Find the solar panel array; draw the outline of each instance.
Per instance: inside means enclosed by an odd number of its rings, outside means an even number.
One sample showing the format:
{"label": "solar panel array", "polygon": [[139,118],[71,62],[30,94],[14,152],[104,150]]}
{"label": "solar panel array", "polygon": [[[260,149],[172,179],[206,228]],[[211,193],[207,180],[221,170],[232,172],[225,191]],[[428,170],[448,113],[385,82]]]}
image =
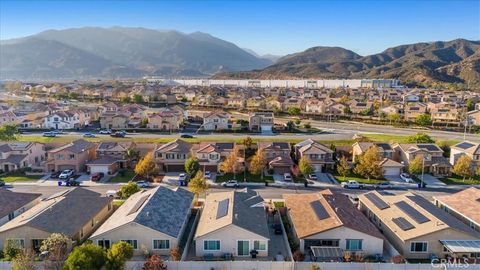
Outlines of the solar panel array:
{"label": "solar panel array", "polygon": [[398,227],[404,231],[410,230],[415,228],[415,226],[409,222],[409,221],[402,217],[399,217],[397,218],[392,219],[392,220]]}
{"label": "solar panel array", "polygon": [[367,193],[366,192],[365,197],[373,203],[378,209],[382,210],[390,207],[389,205],[374,193]]}
{"label": "solar panel array", "polygon": [[216,218],[218,219],[223,217],[227,215],[228,214],[229,200],[230,199],[225,199],[219,202],[218,203],[217,213]]}
{"label": "solar panel array", "polygon": [[461,143],[455,146],[462,149],[466,149],[470,148],[474,146],[474,144],[468,142],[465,142]]}
{"label": "solar panel array", "polygon": [[128,215],[135,213],[138,211],[150,196],[151,195],[146,195],[142,197],[137,202],[132,208],[129,212]]}
{"label": "solar panel array", "polygon": [[430,219],[425,216],[417,210],[407,203],[403,201],[398,201],[400,202],[395,203],[395,205],[411,218],[416,222],[419,224],[421,224],[430,221]]}
{"label": "solar panel array", "polygon": [[320,201],[314,201],[309,204],[317,216],[318,219],[322,220],[330,217],[330,215],[329,214],[321,203]]}

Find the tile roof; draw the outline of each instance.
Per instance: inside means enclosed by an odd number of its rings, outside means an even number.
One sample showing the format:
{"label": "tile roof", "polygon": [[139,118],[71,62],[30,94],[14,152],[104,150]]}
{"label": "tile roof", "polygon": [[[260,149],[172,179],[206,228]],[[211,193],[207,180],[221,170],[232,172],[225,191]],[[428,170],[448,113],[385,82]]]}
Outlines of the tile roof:
{"label": "tile roof", "polygon": [[[266,217],[265,210],[263,206],[264,199],[255,191],[245,188],[246,189],[233,191],[212,193],[207,195],[203,211],[199,221],[197,229],[195,234],[195,238],[203,236],[216,231],[232,224],[251,232],[263,237],[269,238],[269,230]],[[228,203],[222,207],[226,207],[224,215],[218,216],[220,202],[228,200]]]}
{"label": "tile roof", "polygon": [[19,209],[41,196],[41,194],[31,193],[27,193],[13,192],[6,189],[0,188],[0,219],[15,211]]}
{"label": "tile roof", "polygon": [[[376,228],[351,202],[347,196],[343,194],[333,192],[327,189],[317,193],[301,194],[284,194],[285,204],[288,210],[297,234],[300,239],[336,228],[344,226],[354,230],[359,231],[378,238],[383,238],[382,234]],[[313,205],[318,202],[323,208],[325,212],[322,219],[317,215],[316,210]]]}
{"label": "tile roof", "polygon": [[100,194],[83,188],[72,188],[49,197],[12,220],[0,227],[0,232],[4,232],[16,228],[23,226],[30,226],[49,233],[62,233],[68,236],[72,237],[96,215],[102,209],[114,200],[108,197],[101,197]]}
{"label": "tile roof", "polygon": [[134,222],[176,238],[180,236],[182,227],[189,215],[194,196],[193,193],[181,188],[172,189],[165,187],[159,187],[149,190],[143,190],[131,196],[91,237],[97,237],[126,224]]}
{"label": "tile roof", "polygon": [[188,153],[189,153],[192,146],[191,144],[180,139],[176,139],[175,141],[164,144],[160,146],[156,149],[156,152],[163,152],[161,153],[169,152]]}
{"label": "tile roof", "polygon": [[463,141],[452,146],[451,148],[457,149],[461,151],[466,153],[475,154],[479,148],[480,144],[478,143],[471,142],[467,141]]}
{"label": "tile roof", "polygon": [[480,224],[480,189],[473,187],[468,188],[453,194],[441,196],[433,197],[454,211],[464,216],[478,224]]}
{"label": "tile roof", "polygon": [[81,153],[95,147],[95,144],[84,140],[83,139],[79,139],[63,146],[51,150],[48,152],[54,153],[65,150],[70,152],[77,153]]}
{"label": "tile roof", "polygon": [[20,164],[27,156],[27,154],[11,154],[5,159],[0,159],[0,162],[3,163],[9,163],[13,164],[20,165]]}
{"label": "tile roof", "polygon": [[287,142],[259,142],[257,143],[258,149],[265,149],[282,150],[290,150],[290,144]]}

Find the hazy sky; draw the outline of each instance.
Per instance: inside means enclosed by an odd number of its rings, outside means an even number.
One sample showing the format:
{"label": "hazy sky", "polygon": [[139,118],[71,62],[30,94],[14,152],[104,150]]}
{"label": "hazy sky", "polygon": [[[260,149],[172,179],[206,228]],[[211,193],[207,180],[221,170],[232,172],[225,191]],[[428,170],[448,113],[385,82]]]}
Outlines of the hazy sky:
{"label": "hazy sky", "polygon": [[143,27],[155,29],[173,29],[188,33],[198,31],[209,33],[215,36],[232,42],[243,48],[250,48],[261,54],[268,53],[283,55],[304,50],[310,47],[319,45],[344,47],[363,55],[381,52],[388,47],[423,41],[446,40],[461,38],[480,40],[480,0],[462,1],[433,0],[427,1],[288,1],[137,1],[54,1],[0,0],[0,40],[25,36],[49,29],[59,29],[88,26],[120,26]]}

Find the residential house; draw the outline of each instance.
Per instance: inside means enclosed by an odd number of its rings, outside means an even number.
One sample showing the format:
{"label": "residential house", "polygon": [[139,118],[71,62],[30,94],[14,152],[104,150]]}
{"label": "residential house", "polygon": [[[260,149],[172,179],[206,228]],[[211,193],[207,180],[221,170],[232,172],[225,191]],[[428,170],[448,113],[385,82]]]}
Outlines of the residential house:
{"label": "residential house", "polygon": [[418,103],[408,103],[404,108],[404,117],[406,121],[409,121],[414,122],[419,115],[426,114],[427,112],[427,106],[426,104],[417,102]]}
{"label": "residential house", "polygon": [[140,256],[144,255],[146,251],[150,254],[169,255],[171,249],[178,248],[181,240],[188,231],[185,231],[187,227],[191,212],[194,195],[185,189],[180,188],[172,189],[165,187],[156,187],[155,189],[143,190],[134,194],[123,203],[108,220],[95,231],[90,238],[94,243],[104,248],[109,248],[115,243],[122,241],[129,243],[134,247],[134,255]]}
{"label": "residential house", "polygon": [[310,99],[306,101],[305,106],[305,112],[309,113],[318,114],[324,114],[326,111],[326,105],[324,101],[322,100],[314,99]]}
{"label": "residential house", "polygon": [[480,110],[474,110],[466,113],[467,125],[470,126],[480,126]]}
{"label": "residential house", "polygon": [[7,223],[0,227],[0,248],[4,247],[6,243],[11,241],[16,243],[21,247],[27,249],[39,250],[43,240],[47,239],[52,233],[61,233],[67,236],[77,244],[81,243],[89,237],[113,212],[112,198],[103,196],[101,194],[82,188],[71,188],[53,195],[45,199]]}
{"label": "residential house", "polygon": [[250,131],[263,132],[270,133],[273,131],[274,119],[274,114],[270,112],[256,112],[249,115],[249,129]]}
{"label": "residential house", "polygon": [[234,98],[229,98],[227,101],[227,107],[231,108],[244,109],[246,105],[246,101],[245,98],[241,97],[232,97]]}
{"label": "residential house", "polygon": [[443,107],[435,107],[430,110],[431,118],[432,122],[435,123],[458,123],[460,119],[461,114],[461,110],[458,108],[454,108],[445,106]]}
{"label": "residential house", "polygon": [[41,194],[33,193],[27,193],[13,192],[7,189],[0,188],[0,226],[8,222],[40,202],[40,198]]}
{"label": "residential house", "polygon": [[454,166],[456,162],[461,156],[465,155],[472,159],[474,163],[474,168],[476,168],[480,163],[480,144],[468,141],[463,141],[452,146],[450,150],[450,159],[449,161],[452,166]]}
{"label": "residential house", "polygon": [[465,250],[463,252],[458,250],[460,243],[480,240],[480,234],[444,211],[438,208],[429,201],[422,197],[411,192],[395,195],[382,194],[376,191],[371,192],[359,195],[359,209],[366,214],[369,219],[382,231],[384,235],[397,251],[407,259],[431,259],[433,255],[443,259],[449,256],[460,258],[464,256],[470,257],[471,253]]}
{"label": "residential house", "polygon": [[68,169],[73,169],[77,171],[86,171],[86,164],[90,161],[95,159],[95,152],[96,144],[86,141],[82,139],[77,140],[57,148],[48,151],[48,155],[47,166],[48,171],[60,171]]}
{"label": "residential house", "polygon": [[231,127],[231,123],[229,123],[230,114],[223,112],[211,112],[203,116],[203,124],[202,126],[204,130],[208,131],[229,130]]}
{"label": "residential house", "polygon": [[78,113],[74,112],[66,111],[59,111],[45,117],[44,120],[43,127],[47,129],[72,129],[80,127],[80,119]]}
{"label": "residential house", "polygon": [[284,194],[285,205],[288,210],[287,214],[288,218],[292,225],[293,237],[298,244],[301,252],[312,255],[316,261],[343,261],[344,256],[349,253],[352,259],[358,256],[363,257],[378,254],[383,255],[384,238],[378,229],[354,206],[346,195],[333,192],[328,189],[317,193],[301,194]]}
{"label": "residential house", "polygon": [[159,146],[155,151],[155,159],[158,164],[161,171],[168,172],[181,172],[185,171],[185,162],[191,154],[192,145],[184,140],[178,139],[172,142]]}
{"label": "residential house", "polygon": [[132,160],[128,160],[126,156],[128,149],[135,149],[136,145],[134,142],[100,142],[96,149],[96,159],[90,161],[86,164],[87,168],[87,172],[92,173],[103,173],[106,175],[115,174],[118,170],[123,169],[129,167]]}
{"label": "residential house", "polygon": [[180,127],[181,120],[179,120],[176,114],[172,111],[161,111],[161,112],[150,114],[148,116],[148,121],[147,128],[154,129],[159,129],[163,130],[168,131],[178,130]]}
{"label": "residential house", "polygon": [[218,172],[220,171],[220,165],[223,160],[234,150],[235,143],[230,143],[208,142],[202,142],[196,145],[192,149],[192,151],[198,160],[199,164],[203,171]]}
{"label": "residential house", "polygon": [[203,210],[194,236],[195,246],[195,254],[197,257],[210,256],[222,256],[226,254],[230,254],[236,257],[249,257],[252,250],[256,250],[261,258],[268,256],[270,235],[270,231],[267,221],[263,198],[254,191],[247,189],[224,192],[209,193],[206,197]]}
{"label": "residential house", "polygon": [[371,102],[366,102],[354,100],[350,101],[349,104],[348,103],[350,110],[353,114],[362,114],[368,112],[372,112],[373,108],[373,103]]}
{"label": "residential house", "polygon": [[359,156],[365,153],[369,148],[373,147],[377,147],[382,159],[380,163],[383,170],[383,176],[399,176],[405,166],[401,163],[393,160],[394,155],[394,151],[390,144],[386,143],[376,142],[355,142],[352,147],[352,159],[355,163]]}
{"label": "residential house", "polygon": [[6,111],[4,112],[0,111],[0,126],[4,125],[5,124],[15,124],[21,122],[21,118],[18,117],[14,112],[10,111]]}
{"label": "residential house", "polygon": [[108,129],[123,129],[128,128],[128,123],[130,119],[130,113],[122,112],[121,113],[113,112],[107,111],[109,112],[105,112],[100,115],[100,124],[101,128]]}
{"label": "residential house", "polygon": [[290,144],[287,142],[257,142],[257,151],[263,151],[266,159],[268,163],[270,169],[274,171],[274,173],[283,174],[291,171],[294,165],[294,163],[291,158],[290,154],[291,150]]}
{"label": "residential house", "polygon": [[401,144],[395,143],[392,147],[394,151],[394,160],[403,164],[408,167],[411,162],[419,155],[423,160],[424,168],[425,173],[433,174],[435,176],[442,176],[449,175],[451,166],[447,158],[443,157],[443,150],[436,145],[432,143],[418,144]]}
{"label": "residential house", "polygon": [[311,164],[314,168],[316,172],[323,172],[328,169],[333,170],[335,166],[335,162],[333,158],[334,151],[328,147],[322,144],[316,142],[310,139],[301,142],[295,145],[294,144],[295,155],[297,160],[299,160],[303,157],[307,157],[310,161]]}
{"label": "residential house", "polygon": [[43,164],[46,159],[46,155],[45,146],[42,144],[34,142],[0,142],[0,171],[7,172],[11,172],[22,168],[43,169]]}
{"label": "residential house", "polygon": [[447,195],[435,196],[434,198],[436,206],[450,214],[464,223],[473,229],[480,233],[480,189],[473,187],[471,187],[452,194]]}

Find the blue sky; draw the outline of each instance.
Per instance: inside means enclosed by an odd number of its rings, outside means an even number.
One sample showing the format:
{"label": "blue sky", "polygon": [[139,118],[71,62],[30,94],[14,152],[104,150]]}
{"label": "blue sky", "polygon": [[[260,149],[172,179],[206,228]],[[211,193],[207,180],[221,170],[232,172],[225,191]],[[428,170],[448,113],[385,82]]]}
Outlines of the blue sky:
{"label": "blue sky", "polygon": [[49,29],[59,29],[88,26],[120,26],[143,27],[155,29],[173,29],[188,33],[196,31],[205,32],[234,43],[241,47],[252,49],[261,54],[268,53],[283,55],[304,50],[313,46],[338,46],[350,49],[362,55],[377,53],[392,46],[423,41],[446,40],[461,38],[480,40],[480,0],[462,1],[394,1],[261,1],[91,1],[54,1],[0,0],[0,40],[25,36]]}

